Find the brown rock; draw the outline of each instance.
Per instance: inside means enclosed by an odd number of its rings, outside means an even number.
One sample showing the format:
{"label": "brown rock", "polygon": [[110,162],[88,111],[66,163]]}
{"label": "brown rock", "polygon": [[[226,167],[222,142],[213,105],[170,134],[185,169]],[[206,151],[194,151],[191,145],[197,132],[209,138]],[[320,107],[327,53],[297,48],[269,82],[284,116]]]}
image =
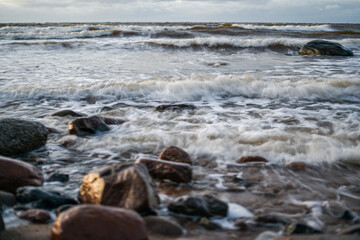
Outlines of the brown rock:
{"label": "brown rock", "polygon": [[159,200],[156,190],[152,182],[152,180],[145,166],[138,164],[122,164],[121,163],[108,166],[88,174],[83,178],[83,182],[80,187],[79,196],[79,200],[83,203],[101,204],[104,205],[115,206],[135,210],[139,212],[145,212],[157,207]]}
{"label": "brown rock", "polygon": [[0,206],[3,205],[12,206],[16,204],[16,199],[14,194],[8,192],[0,191]]}
{"label": "brown rock", "polygon": [[188,153],[187,153],[183,150],[179,148],[174,146],[171,146],[166,148],[160,153],[159,158],[159,159],[164,160],[175,162],[187,163],[188,164],[192,165],[192,160]]}
{"label": "brown rock", "polygon": [[237,161],[237,163],[241,163],[256,162],[267,162],[269,161],[264,158],[260,156],[245,156],[240,158]]}
{"label": "brown rock", "polygon": [[288,164],[287,164],[283,167],[289,169],[290,169],[294,171],[302,171],[306,169],[308,167],[306,163],[304,162],[293,162]]}
{"label": "brown rock", "polygon": [[0,156],[0,190],[1,190],[15,194],[17,189],[18,188],[24,186],[40,186],[43,184],[44,180],[43,176],[40,170],[33,166],[24,162]]}
{"label": "brown rock", "polygon": [[50,115],[51,116],[63,117],[67,116],[78,117],[83,117],[87,115],[85,114],[81,114],[83,113],[74,112],[73,110],[69,110],[67,109],[65,110],[61,110]]}
{"label": "brown rock", "polygon": [[171,162],[167,161],[152,159],[141,158],[136,161],[136,163],[144,164],[147,168],[151,176],[155,179],[161,179],[159,180],[167,179],[176,182],[182,183],[186,183],[191,182],[192,178],[192,169],[190,165],[182,163]]}
{"label": "brown rock", "polygon": [[44,223],[48,222],[51,218],[50,214],[46,211],[41,209],[29,209],[19,214],[18,217],[21,219],[27,220],[36,223]]}
{"label": "brown rock", "polygon": [[178,237],[182,236],[184,232],[181,226],[178,224],[162,218],[153,216],[148,216],[143,218],[143,220],[144,220],[149,234],[155,234],[167,236],[172,237]]}
{"label": "brown rock", "polygon": [[112,207],[92,205],[81,205],[70,209],[60,214],[54,224],[52,231],[51,240],[97,240],[101,239],[112,240],[148,240],[145,223],[136,212],[118,208]]}
{"label": "brown rock", "polygon": [[68,129],[70,134],[74,134],[80,136],[84,136],[92,134],[99,132],[109,131],[110,129],[104,121],[102,117],[96,116],[90,116],[92,117],[82,118],[78,118],[68,123]]}

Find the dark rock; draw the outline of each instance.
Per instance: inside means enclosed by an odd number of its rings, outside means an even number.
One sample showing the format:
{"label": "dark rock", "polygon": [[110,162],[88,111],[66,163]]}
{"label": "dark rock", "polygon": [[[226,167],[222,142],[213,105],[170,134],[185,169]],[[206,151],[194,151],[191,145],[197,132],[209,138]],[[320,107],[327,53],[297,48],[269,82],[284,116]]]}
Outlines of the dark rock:
{"label": "dark rock", "polygon": [[85,136],[99,132],[109,131],[110,129],[105,122],[102,117],[96,116],[90,116],[92,117],[82,118],[78,118],[68,123],[68,129],[70,134],[74,134],[80,136]]}
{"label": "dark rock", "polygon": [[79,199],[82,203],[87,203],[98,204],[121,207],[123,208],[135,210],[141,213],[153,209],[159,205],[159,199],[151,178],[146,167],[140,164],[123,164],[119,163],[99,169],[84,176],[82,185],[80,186]]}
{"label": "dark rock", "polygon": [[16,203],[16,199],[14,194],[8,192],[0,191],[0,208],[1,206],[1,205],[14,206]]}
{"label": "dark rock", "polygon": [[49,116],[65,117],[67,116],[76,117],[85,117],[86,115],[86,114],[75,112],[72,110],[71,110],[65,109],[67,110],[62,110],[54,113]]}
{"label": "dark rock", "polygon": [[143,218],[143,220],[144,220],[149,234],[155,234],[167,236],[172,237],[179,237],[183,235],[184,231],[180,225],[178,224],[162,218],[153,216],[148,216]]}
{"label": "dark rock", "polygon": [[165,148],[159,155],[159,159],[164,160],[175,162],[187,163],[188,164],[192,165],[192,160],[188,153],[183,150],[179,148],[174,146],[172,146]]}
{"label": "dark rock", "polygon": [[22,219],[30,221],[34,223],[44,223],[48,222],[51,218],[50,213],[44,210],[40,209],[30,209],[23,212],[18,215],[19,218]]}
{"label": "dark rock", "polygon": [[298,52],[302,55],[321,55],[342,56],[353,56],[353,52],[350,50],[344,47],[340,44],[338,43],[321,40],[313,40],[313,41],[306,43]]}
{"label": "dark rock", "polygon": [[287,164],[283,167],[294,171],[303,171],[308,167],[306,163],[304,162],[293,162],[288,164]]}
{"label": "dark rock", "polygon": [[22,187],[17,190],[17,193],[16,198],[18,202],[23,203],[33,203],[36,208],[47,209],[53,209],[65,204],[77,204],[78,202],[74,199],[68,196],[62,195],[59,192],[53,191],[38,187]]}
{"label": "dark rock", "polygon": [[204,197],[196,197],[190,196],[182,197],[178,198],[175,202],[169,204],[168,209],[175,213],[193,216],[209,217],[218,216],[223,216],[223,217],[227,216],[228,209],[228,205],[227,203],[213,197],[209,195],[205,195]]}
{"label": "dark rock", "polygon": [[53,226],[51,240],[97,240],[101,239],[112,240],[148,240],[145,223],[136,212],[119,208],[113,207],[94,205],[81,205],[70,209],[60,214]]}
{"label": "dark rock", "polygon": [[0,190],[12,193],[16,193],[17,188],[25,186],[40,186],[43,184],[44,180],[43,176],[40,170],[33,166],[24,162],[0,156]]}
{"label": "dark rock", "polygon": [[237,161],[237,163],[241,163],[256,162],[267,162],[269,161],[264,158],[260,156],[245,156],[240,158]]}
{"label": "dark rock", "polygon": [[31,151],[39,148],[45,145],[47,140],[48,133],[48,129],[42,124],[37,122],[10,118],[0,119],[0,155],[9,156],[17,155]]}
{"label": "dark rock", "polygon": [[160,105],[155,108],[155,111],[161,112],[168,111],[177,111],[190,110],[194,110],[197,108],[193,105],[187,104],[172,104],[168,105]]}
{"label": "dark rock", "polygon": [[0,232],[4,230],[5,228],[4,222],[3,219],[2,214],[0,214]]}
{"label": "dark rock", "polygon": [[52,173],[46,181],[48,182],[52,182],[56,181],[61,182],[67,182],[69,180],[69,176],[68,174],[54,173],[53,174]]}
{"label": "dark rock", "polygon": [[273,215],[260,215],[255,217],[254,220],[255,221],[259,223],[272,224],[280,224],[285,225],[290,224],[290,222],[283,218],[279,216]]}
{"label": "dark rock", "polygon": [[113,118],[106,117],[102,117],[105,123],[105,124],[110,125],[119,125],[124,123],[125,121],[121,119]]}
{"label": "dark rock", "polygon": [[77,205],[69,204],[64,204],[66,205],[62,205],[55,210],[55,213],[57,216],[61,213]]}
{"label": "dark rock", "polygon": [[141,158],[136,161],[136,163],[137,163],[145,165],[148,170],[150,175],[155,179],[159,179],[162,180],[167,179],[175,182],[182,183],[186,183],[191,182],[192,178],[192,169],[190,165],[182,163],[178,163],[160,160],[152,159]]}
{"label": "dark rock", "polygon": [[285,227],[285,232],[288,234],[307,234],[320,233],[322,232],[309,226],[301,223],[295,223]]}

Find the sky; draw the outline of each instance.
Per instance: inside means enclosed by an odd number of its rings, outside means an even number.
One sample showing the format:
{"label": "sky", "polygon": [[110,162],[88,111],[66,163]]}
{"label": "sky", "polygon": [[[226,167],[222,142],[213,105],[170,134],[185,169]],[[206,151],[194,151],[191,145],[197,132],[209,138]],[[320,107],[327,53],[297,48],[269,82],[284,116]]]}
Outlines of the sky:
{"label": "sky", "polygon": [[20,0],[0,0],[0,22],[4,23],[15,22],[302,22],[306,23],[310,22],[317,23],[360,23],[360,0],[132,0]]}

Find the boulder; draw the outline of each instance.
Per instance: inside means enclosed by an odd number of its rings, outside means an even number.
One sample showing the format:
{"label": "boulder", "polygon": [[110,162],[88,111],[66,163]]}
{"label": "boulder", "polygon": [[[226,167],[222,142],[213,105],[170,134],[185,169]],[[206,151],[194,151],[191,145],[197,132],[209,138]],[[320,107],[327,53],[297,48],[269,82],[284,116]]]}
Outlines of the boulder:
{"label": "boulder", "polygon": [[169,204],[168,209],[172,212],[185,215],[204,217],[222,216],[223,217],[227,216],[228,208],[228,204],[216,198],[209,195],[205,195],[204,197],[200,197],[188,196],[178,198],[175,202]]}
{"label": "boulder", "polygon": [[171,162],[167,161],[153,159],[141,158],[136,161],[136,163],[137,163],[145,165],[149,172],[152,178],[162,180],[166,179],[169,180],[180,183],[186,183],[191,182],[192,178],[192,169],[190,165],[182,163]]}
{"label": "boulder", "polygon": [[40,209],[30,209],[23,212],[18,215],[18,218],[30,221],[34,223],[47,223],[51,218],[50,213],[44,210]]}
{"label": "boulder", "polygon": [[57,112],[51,114],[50,116],[55,117],[53,116],[60,117],[64,117],[68,116],[75,117],[84,117],[87,115],[85,114],[79,113],[72,110],[66,109],[65,110],[61,110]]}
{"label": "boulder", "polygon": [[120,119],[109,118],[105,117],[96,116],[92,116],[88,117],[78,118],[68,123],[68,129],[70,134],[74,134],[78,136],[85,136],[97,133],[98,132],[103,132],[111,130],[109,129],[111,128],[107,125],[118,125],[124,123],[124,121]]}
{"label": "boulder", "polygon": [[31,151],[39,148],[45,145],[47,140],[48,133],[48,129],[42,124],[38,122],[22,120],[20,119],[6,118],[4,119],[0,119],[0,155],[9,156],[17,155]]}
{"label": "boulder", "polygon": [[155,111],[161,112],[168,111],[177,111],[190,110],[194,110],[197,108],[193,105],[189,104],[172,104],[168,105],[160,105],[155,108]]}
{"label": "boulder", "polygon": [[16,203],[15,195],[11,193],[2,191],[0,191],[0,207],[1,209],[1,205],[14,206]]}
{"label": "boulder", "polygon": [[51,191],[44,188],[38,187],[22,187],[17,190],[16,198],[18,202],[23,203],[33,203],[34,207],[44,209],[53,209],[66,204],[77,204],[78,202],[74,199],[68,196],[63,195],[58,192],[54,191]]}
{"label": "boulder", "polygon": [[165,148],[159,155],[159,159],[164,160],[175,162],[187,163],[188,164],[192,165],[192,160],[188,153],[183,150],[179,148],[174,146],[172,146]]}
{"label": "boulder", "polygon": [[42,186],[44,179],[42,174],[40,170],[33,166],[27,163],[13,159],[8,158],[0,156],[0,190],[12,193],[16,193],[17,188],[25,186]]}
{"label": "boulder", "polygon": [[83,181],[80,187],[79,196],[79,200],[83,203],[101,204],[104,205],[115,206],[135,210],[141,213],[144,213],[153,209],[159,205],[159,198],[157,194],[157,190],[154,186],[151,178],[146,167],[140,164],[119,163],[111,165],[90,173],[83,177]]}
{"label": "boulder", "polygon": [[135,212],[128,210],[112,207],[96,205],[81,205],[70,209],[60,214],[54,224],[52,231],[51,240],[97,240],[101,239],[112,240],[147,240],[148,238],[145,224],[141,217]]}
{"label": "boulder", "polygon": [[321,40],[313,40],[313,41],[306,43],[298,52],[302,55],[320,55],[341,56],[353,56],[353,52],[350,50],[344,47],[340,44],[339,43]]}
{"label": "boulder", "polygon": [[145,222],[148,233],[151,234],[167,236],[172,237],[179,237],[183,235],[184,231],[180,225],[176,223],[159,217],[153,216],[147,216],[143,218]]}
{"label": "boulder", "polygon": [[257,162],[267,162],[269,161],[264,158],[260,156],[245,156],[240,158],[237,161],[237,163],[242,163]]}

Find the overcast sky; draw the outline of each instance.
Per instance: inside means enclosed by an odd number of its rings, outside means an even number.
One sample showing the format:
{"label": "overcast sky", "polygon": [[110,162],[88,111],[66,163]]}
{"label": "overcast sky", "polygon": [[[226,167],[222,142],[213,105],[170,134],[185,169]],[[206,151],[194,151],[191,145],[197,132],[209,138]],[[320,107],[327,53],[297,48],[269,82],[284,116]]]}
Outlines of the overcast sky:
{"label": "overcast sky", "polygon": [[137,0],[133,1],[129,0],[0,0],[0,22],[86,22],[113,21],[117,22],[142,21],[153,21],[157,22],[172,21],[203,21],[238,22],[323,22],[360,23],[360,0]]}

